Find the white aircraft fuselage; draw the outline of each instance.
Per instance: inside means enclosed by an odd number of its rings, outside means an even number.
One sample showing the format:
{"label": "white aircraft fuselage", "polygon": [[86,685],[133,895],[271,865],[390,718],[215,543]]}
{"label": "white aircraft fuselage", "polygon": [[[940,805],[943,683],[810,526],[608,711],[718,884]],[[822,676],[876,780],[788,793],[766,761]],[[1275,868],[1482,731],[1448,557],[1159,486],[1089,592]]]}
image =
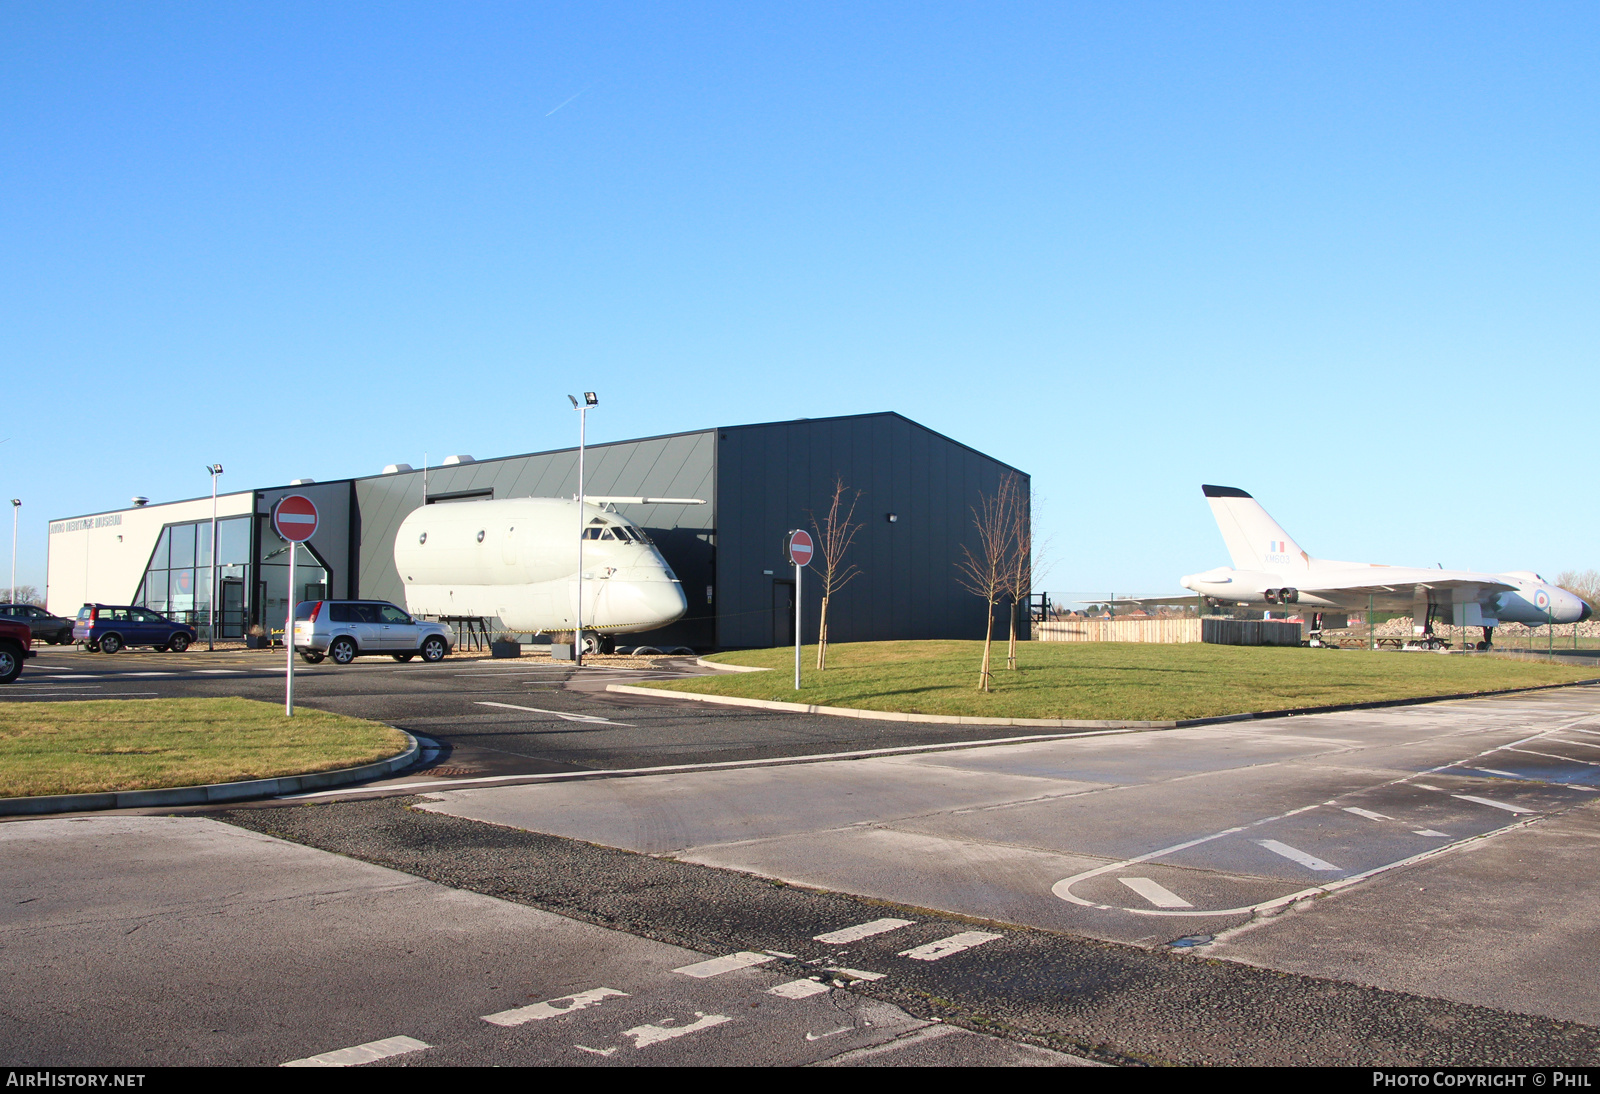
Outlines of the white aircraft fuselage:
{"label": "white aircraft fuselage", "polygon": [[[519,498],[427,505],[408,514],[397,533],[393,557],[405,588],[407,609],[415,615],[497,617],[512,632],[547,633],[573,630],[577,621],[579,512],[576,498]],[[686,614],[687,603],[681,584],[650,539],[632,521],[587,500],[583,505],[583,628],[586,633],[617,634],[647,631],[670,624]]]}
{"label": "white aircraft fuselage", "polygon": [[1203,486],[1234,565],[1182,577],[1183,586],[1218,602],[1272,610],[1293,604],[1307,610],[1373,610],[1412,613],[1419,633],[1435,619],[1456,626],[1493,627],[1505,621],[1536,625],[1579,622],[1590,617],[1592,608],[1580,598],[1532,572],[1485,573],[1345,562],[1314,558],[1299,547],[1250,495],[1233,487]]}

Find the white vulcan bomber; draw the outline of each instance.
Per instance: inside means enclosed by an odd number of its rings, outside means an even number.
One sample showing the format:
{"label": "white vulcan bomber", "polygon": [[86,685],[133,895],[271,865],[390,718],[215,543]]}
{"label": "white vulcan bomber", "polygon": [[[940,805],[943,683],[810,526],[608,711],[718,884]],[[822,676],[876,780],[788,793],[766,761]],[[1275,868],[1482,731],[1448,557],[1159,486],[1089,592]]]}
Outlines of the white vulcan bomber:
{"label": "white vulcan bomber", "polygon": [[1233,563],[1233,568],[1219,568],[1181,578],[1181,584],[1215,603],[1270,609],[1292,604],[1315,614],[1311,635],[1320,633],[1322,611],[1372,610],[1412,614],[1416,635],[1428,649],[1443,645],[1432,633],[1435,619],[1457,626],[1484,628],[1483,649],[1492,642],[1492,628],[1502,621],[1536,625],[1578,622],[1590,618],[1591,607],[1577,596],[1526,570],[1496,574],[1336,561],[1312,557],[1298,545],[1247,492],[1236,488],[1208,485],[1203,488]]}
{"label": "white vulcan bomber", "polygon": [[[497,617],[512,632],[547,633],[573,630],[578,609],[579,503],[576,498],[529,498],[427,505],[412,512],[402,522],[395,542],[394,559],[405,589],[407,609],[415,615]],[[698,499],[587,496],[583,501],[582,618],[586,645],[596,637],[653,630],[678,620],[688,609],[680,581],[644,531],[609,508],[615,503],[704,504]]]}

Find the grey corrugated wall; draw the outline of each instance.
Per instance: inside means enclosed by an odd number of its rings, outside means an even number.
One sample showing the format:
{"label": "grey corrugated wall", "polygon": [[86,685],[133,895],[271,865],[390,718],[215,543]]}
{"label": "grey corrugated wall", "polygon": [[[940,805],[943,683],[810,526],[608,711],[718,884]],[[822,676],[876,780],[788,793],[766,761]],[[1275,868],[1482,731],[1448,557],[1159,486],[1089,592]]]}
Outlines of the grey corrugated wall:
{"label": "grey corrugated wall", "polygon": [[[793,527],[809,528],[812,512],[820,525],[831,499],[836,476],[861,493],[856,515],[863,525],[847,557],[862,573],[836,596],[830,608],[831,641],[982,637],[985,604],[958,584],[956,565],[962,545],[977,552],[973,513],[981,494],[994,494],[1004,473],[1016,473],[1027,497],[1028,475],[893,413],[722,428],[718,432],[717,644],[722,648],[774,645],[773,584],[794,576],[780,555],[784,534]],[[814,564],[803,580],[804,633],[814,641],[820,610],[820,585]],[[996,626],[1003,634],[1004,612],[997,612]]]}

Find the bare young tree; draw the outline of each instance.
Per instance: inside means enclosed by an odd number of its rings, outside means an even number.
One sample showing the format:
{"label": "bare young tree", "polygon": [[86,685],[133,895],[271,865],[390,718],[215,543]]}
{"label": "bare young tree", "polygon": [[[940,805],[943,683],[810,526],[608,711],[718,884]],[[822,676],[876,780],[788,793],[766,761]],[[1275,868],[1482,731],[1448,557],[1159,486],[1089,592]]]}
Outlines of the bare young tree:
{"label": "bare young tree", "polygon": [[4,592],[6,603],[29,604],[43,607],[45,602],[44,598],[36,586],[24,584]]}
{"label": "bare young tree", "polygon": [[862,524],[852,519],[861,491],[857,491],[850,497],[847,510],[841,515],[847,490],[842,478],[836,477],[835,489],[827,515],[819,526],[814,513],[808,512],[817,539],[822,585],[821,613],[817,649],[817,670],[825,670],[828,645],[828,614],[831,597],[861,572],[854,564],[845,565],[844,557]]}
{"label": "bare young tree", "polygon": [[1008,550],[1003,573],[1004,595],[1011,603],[1008,639],[1007,670],[1015,670],[1017,666],[1017,619],[1019,610],[1027,610],[1031,593],[1033,562],[1033,541],[1028,496],[1022,489],[1017,476],[1008,472],[1002,484],[1002,491],[1008,502],[1007,512],[1002,515],[1008,528]]}
{"label": "bare young tree", "polygon": [[1564,571],[1557,576],[1555,584],[1577,595],[1596,608],[1600,608],[1600,573],[1593,569],[1582,571]]}
{"label": "bare young tree", "polygon": [[963,544],[961,559],[956,562],[959,583],[970,592],[986,601],[986,623],[983,656],[979,679],[979,689],[988,693],[991,689],[991,657],[994,606],[1006,592],[1011,542],[1014,525],[1010,515],[1015,503],[1012,497],[1017,486],[1013,476],[1002,477],[995,495],[979,494],[979,505],[972,510],[978,537],[978,550],[976,554]]}

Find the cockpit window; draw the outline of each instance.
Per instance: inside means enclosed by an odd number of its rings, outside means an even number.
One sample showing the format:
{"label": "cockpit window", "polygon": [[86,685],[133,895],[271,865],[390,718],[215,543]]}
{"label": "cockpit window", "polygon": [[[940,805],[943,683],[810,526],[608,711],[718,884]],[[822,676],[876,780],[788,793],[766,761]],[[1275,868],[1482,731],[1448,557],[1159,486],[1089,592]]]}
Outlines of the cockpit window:
{"label": "cockpit window", "polygon": [[584,533],[584,538],[588,540],[597,540],[601,538],[602,529],[597,527],[588,527]]}

